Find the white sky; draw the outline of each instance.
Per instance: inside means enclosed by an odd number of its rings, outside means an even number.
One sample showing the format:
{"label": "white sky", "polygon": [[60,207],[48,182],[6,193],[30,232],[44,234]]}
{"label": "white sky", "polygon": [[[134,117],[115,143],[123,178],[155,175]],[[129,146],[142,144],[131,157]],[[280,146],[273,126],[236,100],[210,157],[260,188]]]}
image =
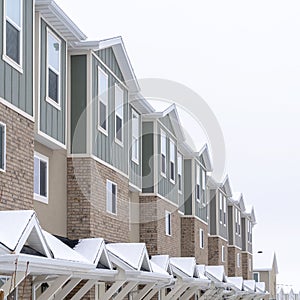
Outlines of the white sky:
{"label": "white sky", "polygon": [[90,39],[103,39],[121,35],[138,78],[163,78],[183,83],[203,97],[215,113],[222,127],[226,142],[227,152],[227,167],[234,191],[243,191],[246,202],[254,205],[258,223],[254,231],[255,248],[263,250],[276,250],[279,269],[278,283],[293,284],[300,289],[299,229],[300,227],[298,186],[300,165],[300,123],[299,119],[300,113],[300,2],[296,0],[226,0],[162,0],[143,1],[139,0],[88,0],[84,1],[72,0],[57,0],[57,2]]}

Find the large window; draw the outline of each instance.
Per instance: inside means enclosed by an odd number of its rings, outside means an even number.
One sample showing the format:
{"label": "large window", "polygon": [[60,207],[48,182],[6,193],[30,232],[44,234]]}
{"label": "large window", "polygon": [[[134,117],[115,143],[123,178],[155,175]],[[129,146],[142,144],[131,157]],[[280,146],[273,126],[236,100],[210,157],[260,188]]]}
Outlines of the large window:
{"label": "large window", "polygon": [[108,77],[106,73],[101,69],[99,67],[98,72],[98,130],[99,130],[105,133],[107,132],[108,109]]}
{"label": "large window", "polygon": [[0,170],[5,171],[6,165],[6,125],[2,123],[0,123]]}
{"label": "large window", "polygon": [[5,0],[5,6],[6,16],[4,24],[5,31],[4,36],[4,42],[5,46],[4,48],[5,56],[5,60],[7,57],[7,62],[11,64],[19,70],[22,65],[22,22],[23,22],[22,18],[23,12],[22,14],[23,0]]}
{"label": "large window", "polygon": [[40,202],[48,203],[48,181],[49,175],[48,177],[49,162],[48,157],[44,156],[39,153],[35,152],[34,157],[34,196],[35,200],[42,201]]}
{"label": "large window", "polygon": [[106,203],[107,207],[107,211],[113,214],[116,214],[117,212],[117,185],[114,183],[108,180],[107,181],[107,199]]}
{"label": "large window", "polygon": [[199,203],[200,202],[201,196],[201,179],[200,177],[201,169],[199,165],[196,165],[196,199]]}
{"label": "large window", "polygon": [[162,129],[161,134],[161,171],[162,175],[166,176],[166,160],[167,144],[167,138],[165,133]]}
{"label": "large window", "polygon": [[175,144],[173,140],[170,140],[170,181],[173,183],[175,183],[175,157],[176,155]]}
{"label": "large window", "polygon": [[203,249],[204,247],[204,233],[203,229],[200,229],[199,233],[200,243],[200,248]]}
{"label": "large window", "polygon": [[181,194],[182,192],[182,174],[183,162],[183,158],[182,156],[178,151],[177,156],[177,165],[178,181],[178,190]]}
{"label": "large window", "polygon": [[124,93],[122,89],[117,85],[115,87],[115,139],[121,143],[123,142],[123,126],[124,102]]}
{"label": "large window", "polygon": [[132,110],[132,160],[137,163],[139,163],[139,134],[140,136],[139,127],[139,114],[134,110]]}
{"label": "large window", "polygon": [[165,231],[166,235],[171,236],[172,232],[171,227],[171,213],[167,211],[165,211]]}
{"label": "large window", "polygon": [[52,32],[48,28],[47,33],[47,100],[56,107],[60,109],[60,91],[61,69],[61,40]]}

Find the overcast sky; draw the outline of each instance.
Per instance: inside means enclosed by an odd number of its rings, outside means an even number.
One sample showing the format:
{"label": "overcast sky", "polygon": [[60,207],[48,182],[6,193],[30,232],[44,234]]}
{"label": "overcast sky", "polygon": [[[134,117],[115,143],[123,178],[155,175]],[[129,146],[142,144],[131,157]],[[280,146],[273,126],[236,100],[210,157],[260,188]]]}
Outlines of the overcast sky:
{"label": "overcast sky", "polygon": [[123,39],[137,78],[160,78],[172,80],[184,84],[202,96],[215,113],[223,130],[227,151],[227,168],[234,191],[243,192],[246,203],[254,205],[257,221],[254,232],[255,249],[276,251],[279,269],[278,283],[293,284],[300,289],[299,271],[300,267],[299,250],[300,208],[299,199],[300,141],[299,137],[300,123],[300,2],[296,0],[247,0],[184,0],[153,0],[149,1],[133,0],[84,0],[57,0],[57,2],[90,39],[103,39],[121,35]]}

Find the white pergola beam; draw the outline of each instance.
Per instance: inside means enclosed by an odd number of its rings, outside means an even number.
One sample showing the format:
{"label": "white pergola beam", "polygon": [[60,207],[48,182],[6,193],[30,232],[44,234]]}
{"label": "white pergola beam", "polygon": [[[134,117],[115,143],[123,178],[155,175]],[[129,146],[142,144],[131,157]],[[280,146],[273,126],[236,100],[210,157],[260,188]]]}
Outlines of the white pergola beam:
{"label": "white pergola beam", "polygon": [[114,299],[115,300],[121,300],[125,298],[128,294],[138,283],[139,282],[128,282],[126,286],[118,293]]}
{"label": "white pergola beam", "polygon": [[51,299],[54,295],[56,293],[57,293],[60,288],[70,279],[71,275],[63,275],[65,276],[60,276],[55,280],[52,283],[46,290],[45,292],[40,295],[37,299],[38,300],[47,300]]}
{"label": "white pergola beam", "polygon": [[9,280],[0,288],[4,291],[3,292],[5,297],[9,295],[26,277],[29,274],[27,274],[23,272],[18,271],[14,273],[13,273]]}
{"label": "white pergola beam", "polygon": [[158,292],[158,290],[154,289],[152,289],[148,295],[144,298],[142,299],[145,300],[149,300],[153,298],[151,297],[154,297]]}
{"label": "white pergola beam", "polygon": [[156,285],[154,284],[148,284],[146,285],[145,285],[143,289],[138,292],[133,298],[133,300],[140,300],[144,298],[142,297],[145,297],[150,290]]}
{"label": "white pergola beam", "polygon": [[72,278],[55,296],[55,299],[60,300],[62,300],[80,283],[81,279],[77,278]]}
{"label": "white pergola beam", "polygon": [[78,300],[82,299],[83,296],[96,284],[97,280],[91,280],[87,281],[84,285],[71,299],[72,300]]}
{"label": "white pergola beam", "polygon": [[119,287],[120,289],[126,281],[116,281],[105,293],[104,295],[100,295],[100,298],[98,299],[105,300],[110,300],[114,294],[118,291]]}
{"label": "white pergola beam", "polygon": [[176,300],[179,299],[182,294],[187,290],[188,286],[184,285],[176,292],[176,293],[171,296],[172,297],[168,299],[172,300]]}
{"label": "white pergola beam", "polygon": [[177,294],[183,287],[183,286],[182,282],[177,282],[172,290],[165,296],[165,300],[171,300],[173,296]]}
{"label": "white pergola beam", "polygon": [[183,300],[188,300],[196,293],[199,288],[200,287],[192,287],[190,288],[184,292],[184,294],[178,299]]}

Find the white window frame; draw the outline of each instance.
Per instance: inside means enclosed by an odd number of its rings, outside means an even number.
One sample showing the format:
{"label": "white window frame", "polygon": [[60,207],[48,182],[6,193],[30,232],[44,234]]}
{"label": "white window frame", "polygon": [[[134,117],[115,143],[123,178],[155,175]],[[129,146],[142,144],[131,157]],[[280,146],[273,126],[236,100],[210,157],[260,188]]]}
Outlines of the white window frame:
{"label": "white window frame", "polygon": [[[61,38],[54,33],[49,27],[47,27],[46,32],[46,101],[56,108],[57,110],[61,110],[61,82],[62,78],[61,73],[61,68],[62,48],[62,42]],[[56,70],[49,65],[48,52],[48,43],[49,39],[48,36],[51,35],[59,44],[59,61],[58,65],[59,67],[59,71]],[[57,102],[53,99],[49,97],[49,68],[56,74],[58,75],[58,100]]]}
{"label": "white window frame", "polygon": [[183,157],[181,153],[179,152],[177,152],[177,175],[178,187],[178,191],[181,195],[182,194],[183,188]]}
{"label": "white window frame", "polygon": [[199,233],[199,245],[201,249],[204,249],[204,230],[200,228]]}
{"label": "white window frame", "polygon": [[6,124],[5,124],[1,122],[0,123],[0,127],[2,127],[4,132],[3,133],[3,142],[2,140],[3,148],[3,156],[2,160],[3,158],[2,167],[0,164],[0,172],[5,172],[6,170]]}
{"label": "white window frame", "polygon": [[[139,139],[140,133],[140,116],[133,108],[132,110],[132,140],[131,153],[131,157],[132,161],[138,165],[139,165],[139,161],[140,157],[139,153],[140,149],[140,143]],[[136,156],[138,157],[134,157],[134,152],[135,146],[136,144]],[[137,124],[137,128],[135,128],[135,124]]]}
{"label": "white window frame", "polygon": [[221,258],[222,262],[225,262],[226,261],[225,254],[225,247],[226,246],[222,245],[221,252]]}
{"label": "white window frame", "polygon": [[[117,209],[118,195],[118,191],[117,184],[114,182],[110,180],[106,180],[106,211],[111,214],[116,215],[117,215]],[[114,185],[115,187],[115,211],[114,213],[112,207],[113,209],[112,201],[110,205],[110,202],[108,202],[113,200],[111,196],[111,198],[109,197],[113,194],[110,194],[109,185],[112,186]],[[111,205],[111,209],[110,211],[110,207]]]}
{"label": "white window frame", "polygon": [[240,268],[240,253],[237,253],[237,268]]}
{"label": "white window frame", "polygon": [[241,236],[241,213],[238,209],[238,235]]}
{"label": "white window frame", "polygon": [[196,201],[200,203],[201,199],[201,170],[200,165],[196,164],[196,187],[195,185],[196,191]]}
{"label": "white window frame", "polygon": [[[46,163],[46,196],[43,196],[39,194],[34,192],[34,200],[40,201],[41,202],[45,204],[48,204],[49,196],[49,158],[46,156],[38,152],[34,152],[34,158],[38,158],[40,162],[41,161],[42,161]],[[34,181],[35,179],[35,173],[34,175]],[[35,184],[34,185],[35,187]],[[39,188],[40,190],[40,187]]]}
{"label": "white window frame", "polygon": [[206,173],[204,169],[202,169],[201,172],[202,187],[202,190],[205,191],[206,189]]}
{"label": "white window frame", "polygon": [[[255,280],[257,282],[261,281],[260,280],[260,273],[258,272],[253,272],[253,280]],[[257,281],[255,279],[255,273],[257,276]]]}
{"label": "white window frame", "polygon": [[[98,78],[97,85],[98,91],[97,90],[98,98],[98,104],[97,102],[98,107],[97,114],[98,120],[97,124],[99,125],[97,127],[98,131],[99,131],[106,135],[108,135],[108,89],[109,91],[108,74],[100,67],[98,67]],[[106,106],[105,121],[106,129],[104,129],[101,125],[101,116],[100,118],[101,112],[101,103]],[[106,91],[102,92],[100,88],[101,84],[101,76],[105,77],[106,83]]]}
{"label": "white window frame", "polygon": [[[170,182],[174,184],[175,184],[176,176],[176,163],[175,165],[176,157],[176,146],[175,142],[171,139],[170,140],[170,164],[169,162]],[[173,165],[174,171],[173,169],[174,178],[171,178],[172,170],[172,163]]]}
{"label": "white window frame", "polygon": [[[22,26],[19,26],[8,17],[6,11],[6,2],[9,0],[4,0],[3,11],[3,52],[2,59],[20,73],[23,74],[23,10],[24,12],[23,0],[20,0],[20,25]],[[6,54],[6,43],[7,45],[6,36],[6,21],[7,21],[19,31],[20,35],[20,47],[19,51],[20,57],[20,62],[19,64],[16,62]]]}
{"label": "white window frame", "polygon": [[[115,104],[115,142],[121,146],[123,147],[124,139],[124,92],[122,88],[117,84],[115,84],[115,98],[114,96]],[[121,128],[122,140],[119,140],[117,137],[117,115],[121,120]],[[121,105],[117,105],[117,93],[119,93],[119,91],[122,96],[121,103]],[[121,113],[118,111],[121,110]]]}
{"label": "white window frame", "polygon": [[223,194],[220,192],[218,193],[219,197],[219,221],[221,225],[223,222]]}
{"label": "white window frame", "polygon": [[[164,177],[166,177],[167,165],[167,136],[165,131],[163,130],[161,130],[160,135],[160,143],[161,143],[160,147],[161,157],[160,162],[161,166],[160,167],[161,171],[161,175]],[[165,169],[164,171],[163,169],[163,162],[162,164],[163,159],[163,155],[164,155]],[[163,149],[163,144],[165,145],[165,149]]]}
{"label": "white window frame", "polygon": [[223,195],[223,224],[225,228],[227,225],[227,200],[226,196]]}
{"label": "white window frame", "polygon": [[249,258],[248,263],[249,272],[252,272],[252,260],[253,259]]}
{"label": "white window frame", "polygon": [[165,211],[165,234],[168,236],[172,236],[172,221],[171,212],[167,211]]}

